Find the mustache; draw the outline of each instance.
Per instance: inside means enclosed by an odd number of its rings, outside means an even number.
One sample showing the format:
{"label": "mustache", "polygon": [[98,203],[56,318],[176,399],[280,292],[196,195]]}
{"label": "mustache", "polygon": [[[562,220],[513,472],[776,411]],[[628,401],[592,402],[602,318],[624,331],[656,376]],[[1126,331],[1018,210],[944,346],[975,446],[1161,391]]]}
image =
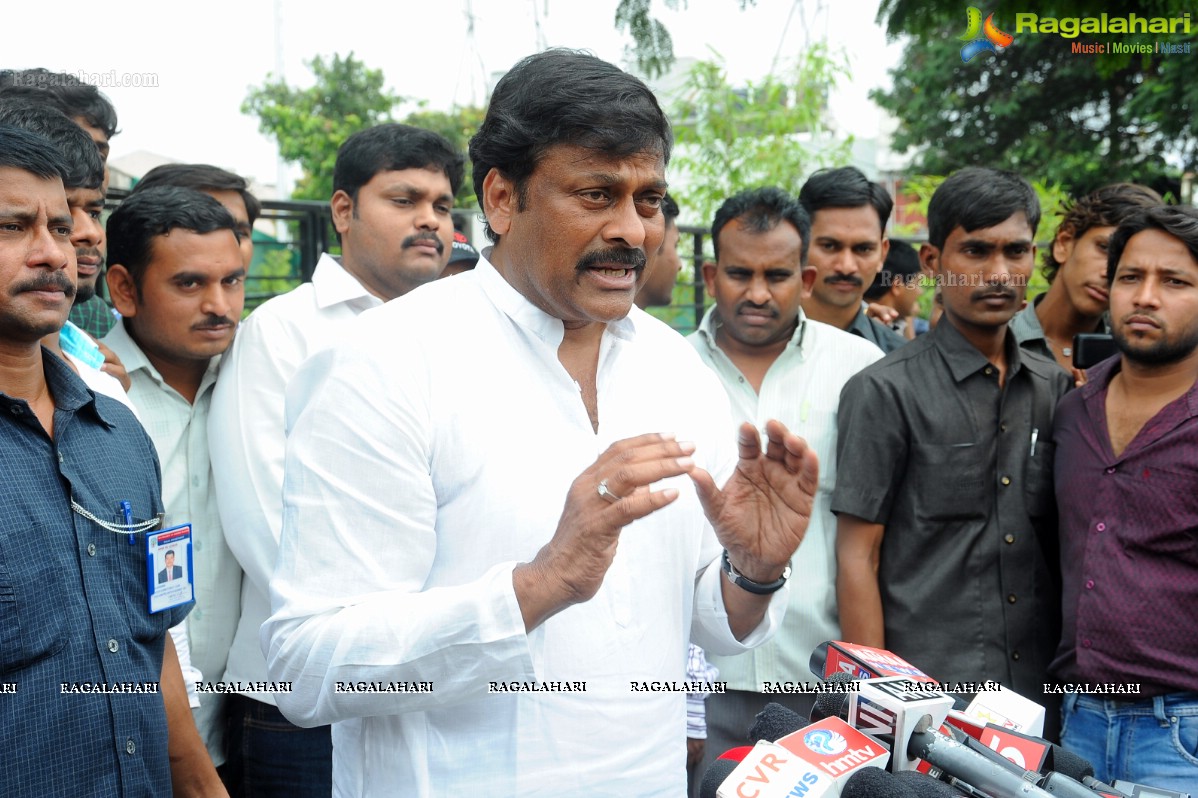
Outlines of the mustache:
{"label": "mustache", "polygon": [[98,265],[101,267],[105,264],[105,259],[104,255],[99,248],[91,247],[93,248],[76,248],[75,252],[77,257],[95,257],[99,259]]}
{"label": "mustache", "polygon": [[855,275],[849,274],[833,274],[824,278],[824,282],[827,284],[846,283],[858,287],[862,286],[863,282],[861,278]]}
{"label": "mustache", "polygon": [[411,235],[405,238],[400,247],[404,249],[415,246],[417,242],[428,241],[435,243],[437,254],[443,254],[444,248],[444,244],[436,234],[429,232]]}
{"label": "mustache", "polygon": [[76,293],[76,287],[62,271],[56,271],[51,273],[45,273],[27,282],[16,285],[11,293],[15,294],[32,291],[51,290],[61,290],[65,295],[67,299],[73,299]]}
{"label": "mustache", "polygon": [[193,329],[212,329],[226,326],[235,325],[235,322],[227,317],[210,315],[201,323],[193,326]]}
{"label": "mustache", "polygon": [[580,258],[576,265],[576,270],[581,271],[608,264],[614,264],[626,266],[641,271],[645,267],[647,260],[646,254],[641,249],[610,248],[587,253]]}
{"label": "mustache", "polygon": [[749,301],[745,301],[738,304],[735,309],[736,314],[740,314],[747,310],[761,311],[768,312],[772,318],[777,318],[779,315],[777,308],[770,304],[757,304]]}
{"label": "mustache", "polygon": [[1016,298],[1016,294],[1014,290],[1008,287],[999,285],[1000,286],[990,286],[971,293],[971,301],[978,301],[992,297],[1005,299],[1014,301]]}

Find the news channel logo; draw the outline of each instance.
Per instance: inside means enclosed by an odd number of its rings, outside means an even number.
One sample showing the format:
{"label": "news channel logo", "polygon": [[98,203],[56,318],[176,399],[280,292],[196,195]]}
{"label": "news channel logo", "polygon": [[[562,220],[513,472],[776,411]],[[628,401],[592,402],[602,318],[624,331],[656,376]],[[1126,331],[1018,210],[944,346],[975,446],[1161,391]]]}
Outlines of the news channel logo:
{"label": "news channel logo", "polygon": [[838,754],[847,749],[847,741],[845,737],[837,732],[825,729],[817,729],[807,733],[803,739],[804,744],[812,751],[823,756],[830,756]]}
{"label": "news channel logo", "polygon": [[987,15],[983,25],[981,12],[977,7],[967,7],[967,31],[958,38],[967,42],[961,49],[960,53],[963,63],[967,63],[973,58],[983,52],[999,53],[1009,46],[1014,43],[1014,37],[998,29],[993,22],[993,13]]}

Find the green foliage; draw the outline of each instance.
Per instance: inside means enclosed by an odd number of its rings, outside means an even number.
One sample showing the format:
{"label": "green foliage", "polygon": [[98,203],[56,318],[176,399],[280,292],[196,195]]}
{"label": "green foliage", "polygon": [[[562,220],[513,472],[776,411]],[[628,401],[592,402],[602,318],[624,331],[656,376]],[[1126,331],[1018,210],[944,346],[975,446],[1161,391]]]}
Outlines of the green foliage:
{"label": "green foliage", "polygon": [[671,113],[677,143],[670,168],[678,177],[677,199],[682,209],[682,217],[706,226],[721,203],[739,190],[766,185],[777,185],[795,194],[804,176],[819,167],[846,162],[852,139],[842,139],[823,147],[814,144],[820,134],[828,133],[822,124],[827,97],[838,77],[846,73],[844,58],[831,56],[824,45],[817,45],[807,50],[787,73],[747,84],[743,90],[729,85],[721,59],[698,62],[689,73],[682,97]]}
{"label": "green foliage", "polygon": [[274,296],[286,293],[298,286],[301,282],[299,271],[299,251],[290,246],[273,241],[267,242],[255,242],[255,255],[246,284],[246,306],[243,315],[247,315],[261,303]]}
{"label": "green foliage", "polygon": [[[426,109],[426,103],[421,103],[418,110],[410,114],[402,120],[406,124],[431,130],[442,135],[465,154],[468,148],[469,140],[480,127],[485,116],[485,109],[468,106],[456,106],[447,112]],[[478,204],[472,181],[472,165],[467,158],[464,180],[455,198],[455,206],[466,208],[476,208]]]}
{"label": "green foliage", "polygon": [[292,88],[279,78],[269,78],[262,86],[251,88],[241,108],[243,113],[259,117],[259,130],[275,139],[282,159],[301,165],[304,173],[293,193],[293,198],[326,200],[331,196],[333,172],[337,150],[347,137],[356,131],[390,120],[391,111],[401,101],[401,97],[385,90],[383,71],[369,69],[351,53],[343,58],[335,53],[329,61],[319,56],[306,63],[315,77],[315,85],[307,89]]}
{"label": "green foliage", "polygon": [[[890,35],[911,35],[898,68],[892,71],[893,89],[874,93],[874,99],[901,121],[893,143],[896,149],[913,148],[917,151],[915,170],[944,174],[966,165],[996,166],[1041,176],[1077,194],[1120,180],[1159,184],[1160,177],[1198,166],[1198,133],[1192,123],[1198,110],[1198,83],[1192,80],[1192,56],[1073,54],[1070,41],[1148,43],[1164,38],[1175,43],[1188,41],[1198,50],[1198,33],[1163,37],[1158,34],[1085,35],[1073,40],[1050,34],[1015,31],[1014,14],[1027,11],[1026,6],[999,2],[985,7],[1000,28],[1016,36],[1016,42],[999,54],[984,53],[963,64],[959,54],[965,23],[964,5],[954,0],[884,0],[878,17],[887,21]],[[1112,0],[1101,8],[1110,16],[1174,16],[1178,11],[1166,0]],[[1042,17],[1095,16],[1094,6],[1075,0],[1060,0],[1036,11]]]}
{"label": "green foliage", "polygon": [[[673,41],[668,31],[662,23],[651,15],[652,0],[620,0],[615,13],[615,27],[617,31],[630,33],[632,44],[627,50],[627,54],[634,62],[639,70],[651,78],[664,74],[674,62]],[[664,0],[665,6],[671,10],[677,10],[681,7],[685,8],[686,0]],[[737,0],[741,11],[751,5],[755,5],[756,0]]]}

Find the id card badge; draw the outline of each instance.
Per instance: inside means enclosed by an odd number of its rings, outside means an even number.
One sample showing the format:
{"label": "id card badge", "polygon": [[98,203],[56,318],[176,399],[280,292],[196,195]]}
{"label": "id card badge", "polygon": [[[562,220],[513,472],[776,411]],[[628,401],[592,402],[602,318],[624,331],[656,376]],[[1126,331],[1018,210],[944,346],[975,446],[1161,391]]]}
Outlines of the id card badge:
{"label": "id card badge", "polygon": [[192,527],[186,524],[146,534],[149,613],[156,613],[192,601],[194,597],[192,562]]}

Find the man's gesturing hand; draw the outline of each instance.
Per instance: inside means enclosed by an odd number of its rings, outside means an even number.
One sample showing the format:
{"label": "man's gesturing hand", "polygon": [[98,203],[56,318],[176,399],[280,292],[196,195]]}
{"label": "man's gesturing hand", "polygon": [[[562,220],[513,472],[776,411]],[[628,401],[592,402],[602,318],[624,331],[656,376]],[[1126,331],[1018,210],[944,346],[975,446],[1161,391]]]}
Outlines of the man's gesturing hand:
{"label": "man's gesturing hand", "polygon": [[533,629],[549,617],[569,605],[590,600],[598,591],[615,555],[619,535],[624,526],[673,502],[678,496],[677,489],[650,490],[649,486],[659,480],[687,473],[693,469],[693,444],[676,442],[670,435],[648,434],[616,442],[572,483],[555,534],[530,563],[518,565],[513,574],[514,587],[528,631]]}
{"label": "man's gesturing hand", "polygon": [[766,425],[767,446],[762,453],[759,433],[751,423],[740,426],[738,438],[739,460],[736,470],[721,491],[716,487],[710,474],[696,467],[691,474],[704,510],[735,569],[753,582],[768,583],[777,580],[805,535],[818,486],[818,462],[816,456],[803,439],[789,432],[781,422],[772,419]]}

